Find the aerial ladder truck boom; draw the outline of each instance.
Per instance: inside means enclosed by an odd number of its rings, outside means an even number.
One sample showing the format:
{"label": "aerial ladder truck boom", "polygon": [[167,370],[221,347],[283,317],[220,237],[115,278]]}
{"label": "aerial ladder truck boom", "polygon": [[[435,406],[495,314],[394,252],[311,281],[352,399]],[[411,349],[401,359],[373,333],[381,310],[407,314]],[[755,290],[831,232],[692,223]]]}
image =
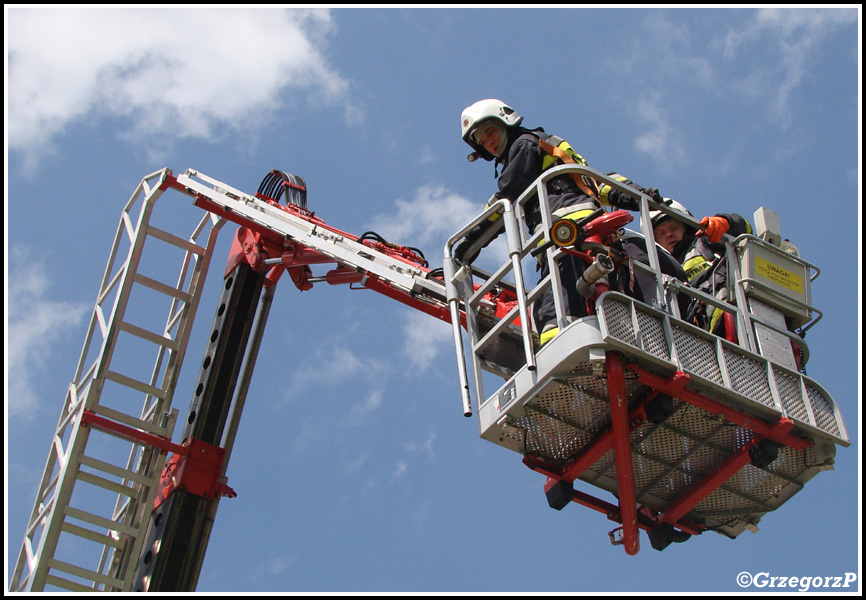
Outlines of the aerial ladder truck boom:
{"label": "aerial ladder truck boom", "polygon": [[[443,283],[415,250],[384,241],[374,234],[354,236],[333,228],[305,208],[304,180],[278,171],[269,173],[256,195],[247,194],[192,170],[177,176],[167,168],[145,177],[123,210],[74,379],[70,385],[9,589],[41,591],[46,585],[69,590],[194,590],[219,498],[235,494],[226,483],[225,472],[276,283],[286,271],[299,289],[308,289],[317,283],[344,284],[372,289],[440,319],[451,320]],[[171,442],[178,417],[172,399],[219,231],[231,220],[238,225],[210,335],[181,437],[181,444]],[[191,235],[179,235],[156,225],[152,217],[158,201],[165,192],[180,192],[206,211],[197,214]],[[144,268],[149,254],[180,250],[180,272],[156,277]],[[166,315],[162,321],[141,323],[139,312],[168,302]],[[501,291],[484,302],[497,313],[510,309],[508,291]],[[334,265],[322,277],[312,277],[310,265]],[[120,356],[135,342],[135,358]],[[285,196],[284,205],[265,194]],[[152,371],[136,372],[143,365],[151,365]],[[108,443],[112,450],[97,454]]]}
{"label": "aerial ladder truck boom", "polygon": [[[498,200],[446,242],[442,271],[431,268],[416,249],[387,242],[375,234],[351,235],[329,225],[306,208],[306,185],[301,178],[273,170],[253,196],[190,169],[176,177],[168,168],[146,177],[124,208],[75,377],[69,388],[11,582],[11,590],[193,591],[221,497],[234,497],[226,472],[276,285],[285,272],[301,291],[320,283],[370,289],[453,325],[464,416],[477,415],[481,437],[518,453],[530,469],[547,477],[543,488],[550,506],[560,510],[572,502],[595,509],[621,525],[610,537],[632,555],[638,551],[638,530],[646,530],[655,549],[709,530],[735,537],[785,501],[819,471],[832,468],[835,446],[850,444],[840,413],[827,392],[788,361],[791,339],[802,341],[784,327],[791,322],[804,329],[814,323],[808,301],[809,263],[785,256],[760,239],[727,240],[736,304],[728,304],[659,276],[655,251],[641,268],[657,276],[658,295],[651,306],[605,288],[612,241],[631,216],[613,213],[593,216],[577,226],[554,222],[546,204],[545,180],[572,169],[638,197],[646,224],[652,200],[586,167],[567,166],[550,169],[516,201]],[[180,441],[172,442],[179,412],[171,404],[218,234],[229,221],[237,225],[219,299]],[[565,253],[575,253],[598,266],[583,284],[593,316],[570,323],[557,299],[560,334],[541,348],[528,309],[548,286],[561,291],[555,263]],[[496,212],[506,237],[508,260],[491,274],[457,259],[453,247],[474,227]],[[739,340],[724,340],[683,321],[671,296],[684,293],[727,312],[738,325]],[[188,237],[155,226],[150,216],[163,192],[181,193],[206,212]],[[180,274],[173,283],[143,273],[143,256],[160,242],[182,253]],[[125,373],[120,350],[128,338],[157,349],[151,374]],[[167,300],[168,312],[161,325],[147,327],[135,320],[134,301]],[[550,275],[533,288],[526,285],[521,263],[529,256],[551,261]],[[523,205],[538,195],[545,227],[531,236],[526,234]],[[799,295],[767,274],[767,265],[800,278]],[[573,487],[577,479],[617,496],[615,505]],[[505,383],[491,395],[485,391],[484,372],[496,374]],[[324,275],[312,275],[316,265],[332,265]],[[648,247],[654,248],[651,231],[644,231]],[[744,477],[753,489],[742,491]]]}

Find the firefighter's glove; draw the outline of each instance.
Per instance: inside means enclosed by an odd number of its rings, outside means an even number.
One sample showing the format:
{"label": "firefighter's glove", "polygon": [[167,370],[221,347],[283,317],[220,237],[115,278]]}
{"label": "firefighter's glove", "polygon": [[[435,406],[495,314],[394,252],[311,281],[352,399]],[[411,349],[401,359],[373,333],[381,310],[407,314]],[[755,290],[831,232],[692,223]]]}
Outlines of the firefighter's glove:
{"label": "firefighter's glove", "polygon": [[487,228],[483,224],[477,226],[470,231],[463,240],[456,247],[454,251],[454,257],[459,261],[470,265],[478,256],[480,252],[480,247],[469,255],[467,253],[472,245],[478,240]]}
{"label": "firefighter's glove", "polygon": [[646,188],[643,192],[656,202],[660,203],[664,203],[664,199],[657,188]]}
{"label": "firefighter's glove", "polygon": [[474,252],[472,256],[465,256],[471,245],[472,241],[468,239],[465,239],[457,245],[454,251],[454,257],[459,261],[463,263],[471,263],[478,257],[478,252]]}
{"label": "firefighter's glove", "polygon": [[718,243],[722,237],[729,229],[730,225],[727,219],[723,217],[716,216],[712,217],[705,217],[699,222],[703,230],[697,232],[696,237],[706,236],[711,243]]}

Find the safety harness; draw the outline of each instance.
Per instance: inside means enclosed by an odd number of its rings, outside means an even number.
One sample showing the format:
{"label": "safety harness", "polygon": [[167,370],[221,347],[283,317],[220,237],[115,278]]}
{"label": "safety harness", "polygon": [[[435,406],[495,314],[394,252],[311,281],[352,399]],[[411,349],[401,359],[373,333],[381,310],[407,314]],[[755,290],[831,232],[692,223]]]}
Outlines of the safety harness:
{"label": "safety harness", "polygon": [[[539,137],[539,147],[546,155],[543,160],[542,165],[542,170],[546,170],[554,165],[557,159],[566,164],[576,164],[584,166],[587,164],[583,157],[574,151],[568,142],[554,135],[550,135],[546,140]],[[596,181],[590,177],[571,172],[570,176],[581,191],[588,196],[594,199],[598,200],[598,185]]]}

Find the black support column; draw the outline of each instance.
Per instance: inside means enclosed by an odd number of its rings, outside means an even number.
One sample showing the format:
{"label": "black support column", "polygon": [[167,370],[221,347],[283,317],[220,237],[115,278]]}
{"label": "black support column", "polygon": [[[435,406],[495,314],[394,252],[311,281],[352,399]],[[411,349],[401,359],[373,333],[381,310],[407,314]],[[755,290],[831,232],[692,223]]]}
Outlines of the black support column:
{"label": "black support column", "polygon": [[[183,440],[193,438],[218,447],[221,443],[264,281],[264,274],[254,272],[247,264],[241,263],[226,277],[188,414],[183,433]],[[210,531],[209,516],[212,512],[210,504],[220,498],[206,498],[179,487],[151,514],[151,522],[135,574],[132,591],[194,592]]]}

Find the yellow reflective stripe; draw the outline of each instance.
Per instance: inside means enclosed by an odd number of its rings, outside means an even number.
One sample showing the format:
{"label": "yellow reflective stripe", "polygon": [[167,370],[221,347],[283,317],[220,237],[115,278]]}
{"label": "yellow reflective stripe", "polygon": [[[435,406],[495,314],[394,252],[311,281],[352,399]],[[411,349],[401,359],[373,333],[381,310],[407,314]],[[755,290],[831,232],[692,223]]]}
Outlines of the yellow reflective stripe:
{"label": "yellow reflective stripe", "polygon": [[[614,188],[606,183],[601,183],[599,190],[599,201],[605,206],[611,207],[609,196],[610,191]],[[615,175],[610,175],[613,179],[619,182],[623,182],[627,181],[627,177],[617,174]]]}
{"label": "yellow reflective stripe", "polygon": [[[540,144],[545,153],[542,164],[542,170],[546,170],[551,167],[559,160],[567,162],[566,158],[570,159],[575,163],[581,165],[586,165],[585,159],[574,150],[567,141],[562,141],[559,145],[555,147],[547,142]],[[550,153],[546,148],[557,149],[561,151]]]}
{"label": "yellow reflective stripe", "polygon": [[686,273],[687,279],[690,281],[696,276],[710,267],[711,263],[706,260],[703,256],[698,255],[687,259],[683,264],[683,268]]}
{"label": "yellow reflective stripe", "polygon": [[605,206],[610,206],[609,193],[612,188],[608,185],[602,184],[599,191],[599,201]]}
{"label": "yellow reflective stripe", "polygon": [[718,308],[715,308],[710,322],[709,331],[713,332],[719,320],[725,312]]}
{"label": "yellow reflective stripe", "polygon": [[587,216],[592,213],[595,209],[583,209],[570,213],[566,214],[566,215],[558,218],[565,219],[573,220],[577,221]]}
{"label": "yellow reflective stripe", "polygon": [[559,328],[556,327],[542,333],[539,339],[541,347],[548,342],[556,336],[559,332]]}
{"label": "yellow reflective stripe", "polygon": [[566,140],[562,142],[557,146],[562,150],[577,163],[581,165],[586,165],[584,158],[575,151]]}
{"label": "yellow reflective stripe", "polygon": [[[490,222],[494,222],[498,220],[501,216],[499,213],[495,213],[488,217],[488,221]],[[489,201],[485,206],[485,210],[489,209],[490,208]]]}

